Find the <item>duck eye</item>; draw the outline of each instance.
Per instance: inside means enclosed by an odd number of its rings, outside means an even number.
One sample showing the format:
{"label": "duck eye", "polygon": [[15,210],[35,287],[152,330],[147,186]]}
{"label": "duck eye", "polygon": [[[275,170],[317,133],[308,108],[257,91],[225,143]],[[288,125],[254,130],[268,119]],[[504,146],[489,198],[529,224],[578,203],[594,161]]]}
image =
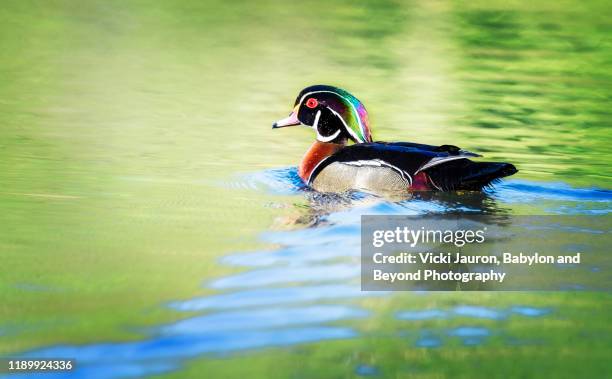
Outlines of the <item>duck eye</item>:
{"label": "duck eye", "polygon": [[309,108],[314,108],[318,105],[318,101],[314,98],[310,98],[306,101],[305,105]]}

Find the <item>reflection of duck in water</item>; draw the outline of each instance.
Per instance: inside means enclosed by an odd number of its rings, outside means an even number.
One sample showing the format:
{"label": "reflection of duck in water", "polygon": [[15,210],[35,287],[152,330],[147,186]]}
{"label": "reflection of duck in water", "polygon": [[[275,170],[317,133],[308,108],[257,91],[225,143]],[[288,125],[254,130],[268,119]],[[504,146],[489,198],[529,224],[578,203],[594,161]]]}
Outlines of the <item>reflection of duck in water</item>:
{"label": "reflection of duck in water", "polygon": [[351,213],[340,218],[346,222],[347,218],[358,217],[362,214],[402,214],[406,215],[415,214],[447,214],[478,215],[485,216],[493,222],[500,217],[505,218],[509,210],[502,206],[488,193],[483,191],[457,192],[421,191],[398,194],[372,194],[356,191],[348,191],[344,193],[326,193],[314,191],[304,185],[295,167],[267,171],[274,173],[272,179],[291,184],[292,191],[303,193],[306,203],[295,203],[289,206],[290,212],[285,212],[275,220],[273,229],[279,229],[320,226],[336,222],[328,216],[344,212]]}
{"label": "reflection of duck in water", "polygon": [[[317,134],[317,139],[306,153],[299,167],[299,175],[303,181],[317,191],[338,193],[350,190],[358,190],[375,193],[405,193],[409,191],[421,191],[480,190],[498,179],[518,172],[512,164],[493,162],[473,162],[467,158],[479,156],[451,145],[434,146],[407,142],[373,142],[366,110],[362,103],[346,91],[332,86],[316,85],[303,89],[296,99],[294,109],[288,117],[274,123],[273,128],[278,128],[302,124],[313,128]],[[348,140],[352,140],[355,144],[347,146]]]}

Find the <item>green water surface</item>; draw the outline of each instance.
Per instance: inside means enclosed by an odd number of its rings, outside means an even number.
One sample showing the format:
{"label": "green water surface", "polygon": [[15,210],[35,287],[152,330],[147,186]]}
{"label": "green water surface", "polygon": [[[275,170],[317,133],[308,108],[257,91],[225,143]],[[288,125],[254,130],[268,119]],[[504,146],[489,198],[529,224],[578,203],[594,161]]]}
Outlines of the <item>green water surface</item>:
{"label": "green water surface", "polygon": [[[370,114],[375,139],[456,145],[485,155],[487,159],[513,162],[520,171],[515,180],[612,190],[612,159],[610,154],[612,118],[612,7],[610,1],[299,1],[1,1],[0,14],[0,356],[51,345],[139,340],[143,329],[189,316],[164,307],[165,302],[215,293],[201,284],[242,270],[218,263],[225,254],[275,247],[259,238],[265,231],[304,229],[304,223],[294,222],[309,213],[309,203],[301,193],[274,194],[242,178],[247,174],[296,165],[314,137],[307,127],[271,131],[272,122],[287,115],[299,90],[315,83],[344,87],[363,101]],[[424,297],[410,292],[394,296],[354,301],[373,313],[369,318],[345,323],[364,334],[362,338],[242,352],[232,355],[194,357],[174,377],[288,377],[354,377],[358,365],[375,366],[377,376],[418,378],[527,377],[534,373],[556,377],[606,377],[612,342],[609,318],[612,302],[608,293],[442,293]],[[449,307],[465,304],[494,307],[528,304],[555,310],[555,317],[527,320],[511,318],[503,325],[504,331],[536,342],[513,346],[499,336],[471,349],[453,341],[438,349],[416,349],[409,338],[390,338],[406,325],[391,320],[395,311],[405,308]],[[548,213],[542,202],[503,202],[498,206],[514,214]],[[463,320],[433,320],[410,325],[415,330],[458,326]],[[499,325],[485,320],[487,328]]]}

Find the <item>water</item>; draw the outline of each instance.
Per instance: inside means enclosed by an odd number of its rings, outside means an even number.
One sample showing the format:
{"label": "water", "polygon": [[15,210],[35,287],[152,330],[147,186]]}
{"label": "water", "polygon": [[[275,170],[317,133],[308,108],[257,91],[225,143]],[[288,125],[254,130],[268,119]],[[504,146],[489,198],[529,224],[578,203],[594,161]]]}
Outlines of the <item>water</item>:
{"label": "water", "polygon": [[[274,3],[225,2],[54,2],[34,3],[6,1],[0,14],[0,73],[0,199],[2,264],[0,268],[0,355],[78,358],[80,377],[136,377],[163,373],[175,377],[227,377],[474,376],[474,364],[483,376],[574,376],[605,377],[610,349],[608,318],[611,302],[608,293],[366,293],[359,291],[359,221],[361,214],[401,214],[458,213],[587,215],[594,218],[609,215],[612,196],[609,128],[612,91],[609,5],[605,2],[473,2],[461,4],[442,1],[330,3],[307,1],[288,6]],[[317,194],[302,186],[294,167],[315,136],[306,127],[271,131],[271,122],[287,114],[299,89],[317,82],[345,87],[363,101],[370,113],[375,139],[454,144],[485,155],[487,159],[513,162],[521,172],[484,194],[421,194],[397,202],[358,193],[339,196]],[[499,362],[500,355],[513,357],[511,367]],[[554,239],[565,232],[552,230],[547,235]]]}

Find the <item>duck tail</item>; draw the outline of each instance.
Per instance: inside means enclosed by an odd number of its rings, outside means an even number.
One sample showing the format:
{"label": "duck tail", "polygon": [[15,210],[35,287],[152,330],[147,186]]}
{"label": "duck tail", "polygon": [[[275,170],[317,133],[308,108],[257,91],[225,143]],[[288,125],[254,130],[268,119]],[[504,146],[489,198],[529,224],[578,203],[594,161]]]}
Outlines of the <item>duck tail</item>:
{"label": "duck tail", "polygon": [[459,159],[435,166],[425,171],[434,187],[442,191],[465,190],[479,191],[498,182],[502,178],[515,174],[518,171],[513,164],[498,162],[474,162],[468,159]]}

